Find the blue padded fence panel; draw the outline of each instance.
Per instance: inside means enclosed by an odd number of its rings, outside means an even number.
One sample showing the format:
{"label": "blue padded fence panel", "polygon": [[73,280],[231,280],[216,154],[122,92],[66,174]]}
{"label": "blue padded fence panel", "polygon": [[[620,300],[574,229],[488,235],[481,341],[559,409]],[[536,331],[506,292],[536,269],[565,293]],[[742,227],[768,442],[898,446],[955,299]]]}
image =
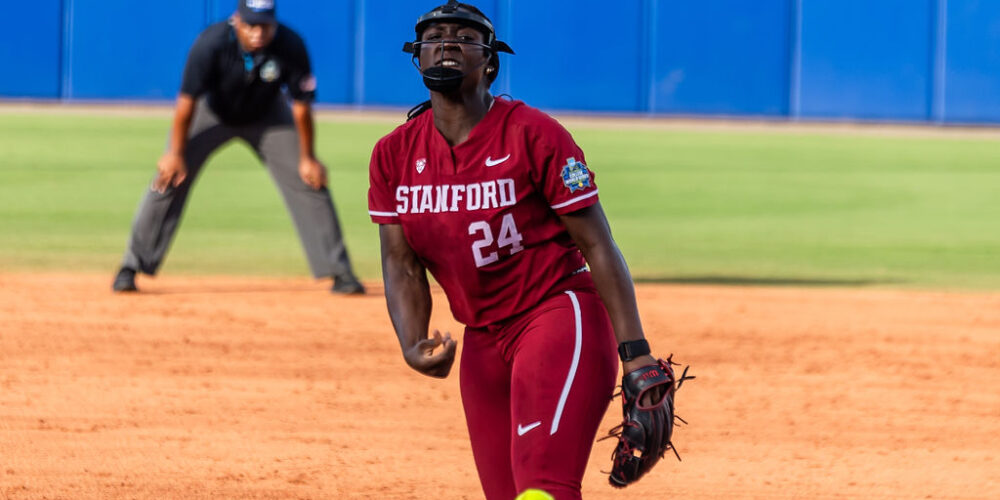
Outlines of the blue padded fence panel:
{"label": "blue padded fence panel", "polygon": [[0,32],[0,62],[6,69],[0,72],[4,77],[0,78],[0,96],[19,97],[54,98],[59,97],[61,73],[61,0],[36,0],[32,2],[11,2],[3,6],[3,14],[6,21]]}
{"label": "blue padded fence panel", "polygon": [[414,39],[414,25],[421,15],[443,2],[439,0],[411,0],[389,4],[384,0],[359,0],[362,5],[363,30],[359,54],[363,59],[357,62],[362,69],[357,82],[361,87],[357,96],[358,104],[406,106],[413,105],[428,99],[428,92],[421,82],[420,73],[410,64],[410,56],[402,51],[403,44]]}
{"label": "blue padded fence panel", "polygon": [[[130,99],[173,99],[178,91],[183,67],[189,47],[205,25],[205,0],[176,0],[169,3],[169,9],[162,2],[137,2],[133,0],[65,0],[72,6],[69,10],[69,35],[72,48],[67,55],[69,71],[67,97],[95,99],[125,98]],[[170,16],[164,21],[165,8]]]}
{"label": "blue padded fence panel", "polygon": [[[498,34],[519,53],[515,56],[502,55],[502,72],[493,89],[545,109],[735,115],[890,120],[943,120],[947,122],[1000,122],[1000,1],[979,0],[708,0],[672,2],[648,0],[548,2],[485,0],[476,4],[496,22]],[[4,12],[13,22],[0,32],[0,59],[17,77],[0,79],[0,97],[92,99],[174,99],[190,44],[207,24],[226,19],[235,9],[237,0],[176,0],[169,3],[169,17],[161,3],[129,0],[38,0],[12,3]],[[319,84],[319,102],[376,106],[408,106],[426,99],[428,94],[400,46],[412,38],[416,18],[445,0],[278,0],[278,19],[302,34],[310,50]]]}
{"label": "blue padded fence panel", "polygon": [[770,115],[783,115],[788,113],[789,65],[791,26],[791,11],[789,0],[704,0],[697,2],[659,2],[655,10],[651,38],[652,73],[650,107],[655,112]]}
{"label": "blue padded fence panel", "polygon": [[503,71],[510,71],[510,85],[512,96],[539,108],[599,111],[643,111],[644,82],[640,81],[644,59],[642,23],[643,9],[640,0],[628,0],[610,3],[602,0],[576,0],[572,3],[554,2],[515,2],[511,0],[510,19],[504,20],[509,31],[509,42],[518,55],[506,57]]}
{"label": "blue padded fence panel", "polygon": [[931,87],[932,8],[936,5],[933,0],[803,0],[802,5],[801,92],[801,113],[804,117],[924,120],[929,118]]}
{"label": "blue padded fence panel", "polygon": [[[208,15],[208,22],[210,23],[225,20],[236,10],[237,4],[237,0],[205,0],[206,4],[206,11]],[[283,20],[285,4],[293,2],[279,2],[277,14],[280,20]]]}
{"label": "blue padded fence panel", "polygon": [[285,1],[278,4],[278,18],[285,24],[291,27],[303,37],[308,47],[314,74],[317,78],[318,86],[318,102],[343,104],[350,103],[353,98],[354,30],[354,0],[326,0],[322,2],[303,2]]}
{"label": "blue padded fence panel", "polygon": [[945,121],[966,122],[1000,121],[1000,3],[975,0],[948,0],[948,25],[946,59]]}

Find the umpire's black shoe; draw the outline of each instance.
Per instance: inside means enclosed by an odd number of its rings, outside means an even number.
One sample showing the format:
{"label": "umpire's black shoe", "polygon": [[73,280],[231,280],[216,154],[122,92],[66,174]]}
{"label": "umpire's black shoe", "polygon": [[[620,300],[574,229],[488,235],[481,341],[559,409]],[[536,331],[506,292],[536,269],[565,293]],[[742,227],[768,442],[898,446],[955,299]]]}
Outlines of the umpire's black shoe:
{"label": "umpire's black shoe", "polygon": [[364,287],[354,276],[347,276],[345,277],[335,277],[331,290],[332,293],[346,295],[362,295],[366,292]]}
{"label": "umpire's black shoe", "polygon": [[135,283],[136,270],[126,267],[122,267],[118,272],[113,283],[113,291],[118,292],[137,292],[138,290]]}

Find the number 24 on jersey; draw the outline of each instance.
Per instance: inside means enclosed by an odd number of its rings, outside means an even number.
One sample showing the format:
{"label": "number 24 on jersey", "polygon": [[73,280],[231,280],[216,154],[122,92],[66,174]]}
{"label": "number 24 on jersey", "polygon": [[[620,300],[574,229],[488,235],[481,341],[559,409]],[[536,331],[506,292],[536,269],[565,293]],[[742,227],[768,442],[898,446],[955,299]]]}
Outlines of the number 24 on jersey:
{"label": "number 24 on jersey", "polygon": [[[518,231],[512,215],[507,213],[502,219],[496,243],[496,250],[494,250],[494,232],[486,221],[473,222],[469,227],[469,235],[475,236],[481,233],[482,237],[473,242],[471,249],[476,265],[480,268],[498,261],[500,251],[508,252],[512,256],[525,248],[521,244],[523,237]],[[487,250],[492,250],[485,254]]]}

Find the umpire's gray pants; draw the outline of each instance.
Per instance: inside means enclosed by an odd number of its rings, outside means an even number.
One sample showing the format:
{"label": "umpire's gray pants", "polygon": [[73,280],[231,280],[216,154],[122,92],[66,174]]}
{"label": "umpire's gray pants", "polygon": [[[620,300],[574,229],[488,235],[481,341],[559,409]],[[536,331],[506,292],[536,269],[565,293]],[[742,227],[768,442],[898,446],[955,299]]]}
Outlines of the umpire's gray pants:
{"label": "umpire's gray pants", "polygon": [[177,229],[192,186],[209,156],[220,147],[232,139],[239,138],[246,142],[267,166],[281,193],[294,222],[314,277],[352,277],[353,273],[343,240],[337,215],[327,188],[315,190],[306,185],[299,176],[299,142],[290,107],[284,100],[277,100],[264,118],[250,124],[234,126],[223,124],[202,98],[197,104],[184,157],[187,167],[187,177],[181,185],[167,188],[161,195],[150,187],[137,210],[122,265],[149,274],[156,274],[163,261]]}

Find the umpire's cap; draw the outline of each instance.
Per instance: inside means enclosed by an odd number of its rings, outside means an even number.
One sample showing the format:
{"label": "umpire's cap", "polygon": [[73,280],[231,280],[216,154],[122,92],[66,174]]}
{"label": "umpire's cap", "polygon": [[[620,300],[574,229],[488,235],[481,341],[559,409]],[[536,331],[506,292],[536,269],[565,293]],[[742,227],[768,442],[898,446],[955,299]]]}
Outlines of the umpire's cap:
{"label": "umpire's cap", "polygon": [[243,22],[251,25],[268,24],[272,24],[276,22],[276,18],[275,14],[276,8],[276,0],[239,0],[238,5],[238,12]]}

